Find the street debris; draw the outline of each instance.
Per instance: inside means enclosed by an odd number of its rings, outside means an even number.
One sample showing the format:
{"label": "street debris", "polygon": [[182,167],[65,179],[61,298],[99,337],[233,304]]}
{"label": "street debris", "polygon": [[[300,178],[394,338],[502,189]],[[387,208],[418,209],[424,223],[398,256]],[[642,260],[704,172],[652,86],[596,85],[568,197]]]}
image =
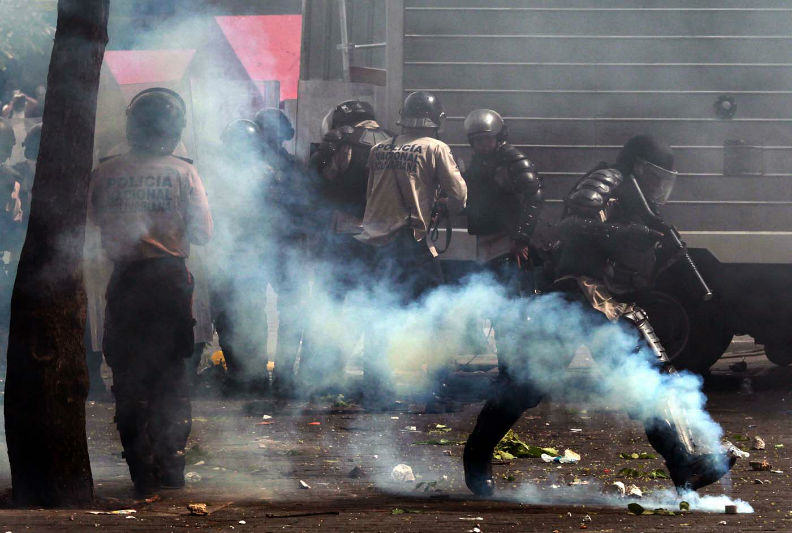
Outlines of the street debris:
{"label": "street debris", "polygon": [[270,513],[266,513],[265,517],[269,519],[290,518],[305,517],[320,516],[331,515],[336,516],[341,513],[338,511],[319,511],[315,512],[308,512],[288,514],[281,514],[281,515]]}
{"label": "street debris", "polygon": [[643,460],[647,460],[656,459],[656,455],[649,453],[634,453],[624,452],[620,454],[620,458],[626,459]]}
{"label": "street debris", "polygon": [[753,471],[770,471],[771,467],[768,461],[764,460],[760,461],[750,461],[749,464]]}
{"label": "street debris", "polygon": [[754,436],[752,449],[757,450],[762,450],[766,449],[766,444],[764,440],[759,436],[757,435],[758,436]]}
{"label": "street debris", "polygon": [[186,505],[191,515],[201,516],[208,515],[207,504],[205,503],[190,503]]}
{"label": "street debris", "polygon": [[622,497],[626,496],[626,489],[625,484],[619,481],[616,481],[602,490],[606,494]]}
{"label": "street debris", "polygon": [[313,422],[309,422],[308,425],[311,426],[320,426],[321,424],[321,422],[315,421]]}
{"label": "street debris", "polygon": [[588,514],[584,516],[582,520],[584,522],[591,522],[592,520],[592,518]]}
{"label": "street debris", "polygon": [[429,433],[447,433],[452,431],[452,430],[449,426],[442,424],[435,424],[433,428],[429,430]]}
{"label": "street debris", "polygon": [[398,464],[392,469],[391,476],[394,481],[401,482],[415,482],[415,476],[412,469],[409,465],[403,464]]}
{"label": "street debris", "polygon": [[554,448],[549,447],[541,448],[543,447],[529,445],[522,441],[516,432],[510,429],[496,447],[496,452],[501,452],[505,451],[515,457],[524,458],[539,458],[544,454],[554,457],[559,455],[559,451]]}
{"label": "street debris", "polygon": [[299,488],[302,489],[311,489],[311,486],[306,483],[305,481],[301,480],[299,480]]}
{"label": "street debris", "polygon": [[413,432],[417,431],[417,427],[415,426],[407,426],[404,428],[406,432],[407,431]]}
{"label": "street debris", "polygon": [[461,517],[458,519],[465,521],[474,521],[479,522],[484,521],[484,518],[482,517]]}
{"label": "street debris", "polygon": [[185,474],[185,481],[188,483],[193,483],[200,482],[201,480],[201,475],[196,472],[192,471]]}
{"label": "street debris", "polygon": [[398,508],[394,508],[391,512],[392,515],[411,514],[419,514],[422,512],[419,510],[415,510]]}
{"label": "street debris", "polygon": [[686,501],[682,501],[679,503],[679,507],[680,511],[689,511],[690,509],[690,504]]}
{"label": "street debris", "polygon": [[675,516],[679,513],[662,508],[658,508],[650,510],[645,508],[637,503],[633,502],[627,505],[629,514],[638,515],[652,515],[671,516]]}
{"label": "street debris", "polygon": [[[721,444],[723,450],[726,455],[730,457],[734,457],[744,459],[750,457],[750,454],[747,452],[742,450],[735,445],[731,442],[727,440],[723,440]],[[733,438],[738,441],[746,441],[751,440],[741,435],[734,435]]]}
{"label": "street debris", "polygon": [[640,488],[635,485],[629,485],[626,489],[626,493],[627,497],[638,498],[642,498],[643,494]]}
{"label": "street debris", "polygon": [[551,462],[563,464],[574,464],[580,462],[580,455],[570,449],[566,449],[563,456],[555,455],[557,456],[552,456],[545,453],[542,453],[540,457],[544,462],[549,463]]}
{"label": "street debris", "polygon": [[580,433],[584,430],[581,428],[570,428],[570,432],[575,433]]}
{"label": "street debris", "polygon": [[617,472],[616,476],[623,478],[632,478],[661,479],[669,479],[668,473],[661,469],[656,469],[647,472],[633,468],[623,468]]}
{"label": "street debris", "polygon": [[270,415],[265,414],[263,415],[262,416],[262,420],[271,420],[273,417]]}
{"label": "street debris", "polygon": [[125,516],[133,514],[137,512],[135,509],[119,509],[121,510],[107,511],[88,511],[88,514],[97,515],[118,515]]}

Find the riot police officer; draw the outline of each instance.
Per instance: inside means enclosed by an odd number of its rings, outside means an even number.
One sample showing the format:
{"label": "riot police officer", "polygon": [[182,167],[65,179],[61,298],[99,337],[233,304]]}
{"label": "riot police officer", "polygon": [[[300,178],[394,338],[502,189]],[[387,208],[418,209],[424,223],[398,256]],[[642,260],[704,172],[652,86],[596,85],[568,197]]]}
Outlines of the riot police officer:
{"label": "riot police officer", "polygon": [[116,422],[136,492],[146,495],[162,487],[184,486],[185,446],[191,427],[191,413],[185,361],[193,351],[192,277],[185,264],[192,243],[205,244],[212,235],[213,225],[203,184],[191,162],[172,155],[185,127],[186,105],[177,93],[163,88],[151,88],[133,98],[127,109],[127,138],[131,148],[128,153],[105,160],[95,170],[92,177],[89,216],[100,229],[102,246],[115,267],[108,285],[103,347],[107,362],[113,371],[113,392],[116,402]]}
{"label": "riot police officer", "polygon": [[294,138],[294,130],[287,116],[278,108],[264,108],[255,115],[255,123],[259,126],[262,144],[263,164],[263,175],[266,183],[263,204],[265,219],[262,229],[267,249],[266,271],[272,285],[278,296],[278,329],[272,387],[275,395],[281,397],[291,397],[297,393],[295,381],[296,372],[295,365],[299,354],[306,351],[305,328],[301,311],[307,287],[306,257],[309,251],[308,237],[315,233],[316,224],[312,202],[313,191],[307,176],[294,157],[283,147],[283,143]]}
{"label": "riot police officer", "polygon": [[[670,195],[676,175],[673,170],[673,155],[669,147],[649,136],[641,135],[632,138],[624,145],[614,166],[602,165],[581,178],[565,199],[565,212],[559,227],[561,248],[557,263],[557,288],[568,292],[570,298],[583,297],[594,310],[593,323],[623,319],[635,329],[657,357],[658,371],[673,372],[668,358],[644,311],[634,302],[635,294],[651,287],[659,272],[679,257],[680,249],[670,250],[667,257],[661,245],[673,230],[660,230],[647,224],[646,210],[651,210],[651,218],[659,217],[659,209]],[[494,393],[485,405],[465,446],[464,459],[466,483],[475,494],[490,495],[494,489],[490,460],[495,446],[526,409],[536,406],[542,400],[542,393],[527,379],[506,373],[500,377]],[[664,458],[675,486],[680,490],[694,490],[714,482],[727,473],[736,459],[725,452],[703,453],[696,448],[696,438],[683,414],[670,402],[659,415],[643,421],[649,442]],[[559,365],[567,365],[573,354],[568,353],[568,359],[559,358]]]}
{"label": "riot police officer", "polygon": [[[426,92],[414,92],[407,96],[404,102],[399,123],[402,129],[400,134],[373,147],[368,160],[369,176],[367,186],[367,201],[362,223],[363,232],[355,238],[372,247],[372,264],[370,271],[371,280],[381,287],[390,288],[401,303],[406,304],[418,298],[426,291],[442,283],[443,277],[436,248],[428,237],[433,210],[443,204],[451,215],[464,208],[467,196],[467,188],[448,145],[438,139],[438,131],[446,117],[443,107],[436,95]],[[384,347],[367,342],[364,369],[366,376],[364,400],[385,404],[391,388],[390,373],[385,356]],[[372,332],[372,340],[377,340],[377,332]]]}
{"label": "riot police officer", "polygon": [[[372,147],[391,138],[392,134],[380,126],[370,103],[359,100],[351,100],[340,103],[328,113],[323,122],[323,128],[326,132],[318,149],[311,157],[310,166],[318,182],[317,210],[321,211],[319,254],[321,269],[328,277],[324,285],[335,299],[341,301],[347,293],[355,288],[361,280],[361,275],[365,270],[367,247],[354,238],[362,229],[362,220],[366,203],[366,189],[368,177],[368,158]],[[339,384],[344,367],[344,359],[339,350],[325,351],[322,357],[303,357],[300,370],[306,383],[316,382],[316,377],[323,376],[323,384],[313,388],[327,393],[327,388]]]}
{"label": "riot police officer", "polygon": [[250,393],[263,393],[270,386],[267,371],[267,322],[265,313],[268,276],[262,266],[268,257],[260,246],[262,231],[266,231],[266,181],[261,173],[264,164],[260,129],[254,121],[238,119],[228,123],[221,136],[224,153],[219,157],[210,182],[215,229],[214,247],[223,251],[212,256],[210,292],[212,316],[226,364],[227,372],[221,385],[225,395],[236,395]]}

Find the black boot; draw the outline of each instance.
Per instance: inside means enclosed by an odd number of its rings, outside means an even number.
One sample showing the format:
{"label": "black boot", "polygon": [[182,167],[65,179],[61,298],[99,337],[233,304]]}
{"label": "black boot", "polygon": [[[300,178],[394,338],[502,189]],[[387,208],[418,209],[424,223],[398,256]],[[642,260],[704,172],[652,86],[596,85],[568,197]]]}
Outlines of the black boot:
{"label": "black boot", "polygon": [[466,443],[463,455],[463,460],[466,484],[473,493],[480,496],[492,496],[495,486],[492,474],[491,459],[496,446],[512,426],[520,417],[526,409],[536,406],[542,398],[529,387],[516,387],[510,383],[499,383],[495,386],[501,389],[496,398],[487,401],[478,417],[476,425]]}
{"label": "black boot", "polygon": [[678,492],[693,491],[708,485],[714,483],[728,473],[736,461],[736,457],[730,456],[725,453],[695,454],[683,442],[676,427],[669,421],[658,419],[646,424],[646,434],[651,445],[664,458],[673,482]]}

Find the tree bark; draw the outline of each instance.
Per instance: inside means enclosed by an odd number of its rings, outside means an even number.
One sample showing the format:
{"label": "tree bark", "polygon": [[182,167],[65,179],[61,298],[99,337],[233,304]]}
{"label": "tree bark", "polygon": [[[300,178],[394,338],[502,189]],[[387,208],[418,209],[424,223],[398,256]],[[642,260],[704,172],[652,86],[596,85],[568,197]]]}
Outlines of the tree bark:
{"label": "tree bark", "polygon": [[85,402],[88,386],[83,339],[86,309],[81,267],[89,182],[92,165],[96,106],[100,72],[107,36],[109,0],[59,0],[57,29],[50,63],[41,143],[32,195],[31,215],[12,297],[4,412],[7,444],[12,478],[12,497],[16,505],[53,507],[86,505],[93,500],[93,487],[85,429]]}

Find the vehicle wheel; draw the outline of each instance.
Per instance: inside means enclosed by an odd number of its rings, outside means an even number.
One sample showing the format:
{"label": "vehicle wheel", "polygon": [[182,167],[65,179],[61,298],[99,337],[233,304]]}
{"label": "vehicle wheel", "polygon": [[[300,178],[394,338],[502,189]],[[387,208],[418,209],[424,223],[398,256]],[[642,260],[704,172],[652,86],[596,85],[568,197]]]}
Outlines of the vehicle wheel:
{"label": "vehicle wheel", "polygon": [[673,360],[676,367],[680,369],[685,369],[697,373],[705,373],[723,354],[729,346],[733,337],[733,332],[727,324],[725,319],[724,312],[716,302],[708,302],[688,311],[690,317],[691,327],[690,337],[687,345],[683,351]]}
{"label": "vehicle wheel", "polygon": [[765,345],[764,350],[767,357],[771,362],[779,366],[787,366],[792,364],[792,344],[774,343]]}

